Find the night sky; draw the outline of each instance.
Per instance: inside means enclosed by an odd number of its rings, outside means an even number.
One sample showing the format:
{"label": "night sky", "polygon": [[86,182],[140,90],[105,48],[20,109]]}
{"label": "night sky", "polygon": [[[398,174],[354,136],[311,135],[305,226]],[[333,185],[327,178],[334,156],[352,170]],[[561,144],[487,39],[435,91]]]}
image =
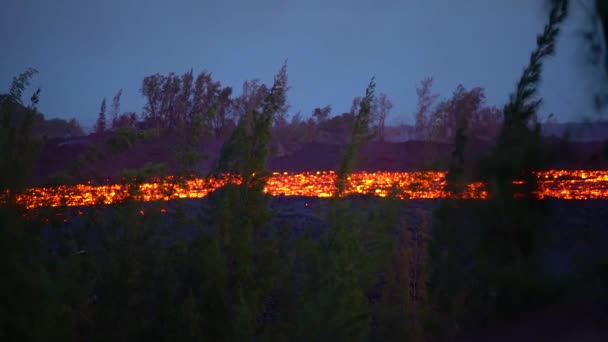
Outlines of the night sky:
{"label": "night sky", "polygon": [[[208,69],[221,84],[233,86],[238,95],[243,80],[256,78],[269,83],[283,61],[288,58],[291,112],[309,115],[314,107],[332,104],[335,115],[349,110],[353,96],[362,95],[371,76],[376,75],[379,91],[387,93],[395,104],[390,122],[411,122],[416,103],[415,88],[424,77],[431,76],[435,78],[435,91],[448,97],[460,82],[467,88],[478,86],[486,88],[488,101],[499,106],[506,101],[525,65],[548,15],[547,9],[540,0],[310,0],[303,1],[273,0],[141,0],[3,0],[0,15],[0,34],[3,42],[0,54],[0,91],[6,91],[12,78],[30,66],[40,70],[32,85],[42,87],[40,110],[48,117],[77,118],[87,130],[92,126],[103,97],[110,98],[123,87],[122,110],[141,112],[144,100],[140,93],[141,81],[147,74],[175,72],[181,74],[192,67],[196,73]],[[580,8],[574,8],[558,44],[557,56],[546,65],[542,90],[545,102],[541,115],[553,112],[561,122],[592,114],[591,97],[593,71],[587,67],[584,45],[577,32],[584,27]]]}

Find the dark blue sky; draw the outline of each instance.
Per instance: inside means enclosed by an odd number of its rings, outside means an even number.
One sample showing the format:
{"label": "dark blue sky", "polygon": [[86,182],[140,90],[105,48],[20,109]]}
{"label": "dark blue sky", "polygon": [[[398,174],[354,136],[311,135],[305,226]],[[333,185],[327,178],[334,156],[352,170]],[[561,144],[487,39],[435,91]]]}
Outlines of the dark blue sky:
{"label": "dark blue sky", "polygon": [[[5,92],[13,76],[30,66],[40,70],[33,84],[42,88],[41,110],[47,117],[78,118],[86,129],[93,125],[102,97],[110,98],[123,87],[122,110],[140,112],[144,102],[139,90],[143,77],[148,74],[208,70],[225,85],[233,86],[239,94],[243,80],[257,78],[269,83],[284,60],[288,58],[291,112],[308,115],[314,107],[332,104],[336,114],[348,110],[353,97],[362,94],[371,76],[376,75],[379,91],[386,92],[395,104],[390,122],[411,122],[416,103],[415,88],[423,77],[432,76],[435,80],[435,91],[448,97],[459,82],[466,87],[482,86],[486,89],[489,103],[501,105],[507,100],[535,44],[535,37],[547,20],[547,11],[541,0],[255,0],[148,0],[144,1],[114,0],[4,0],[0,14],[0,34],[3,44],[0,56],[0,90]],[[561,122],[592,113],[589,92],[592,88],[591,71],[586,70],[582,40],[576,35],[582,21],[574,8],[574,14],[565,28],[557,49],[558,55],[546,65],[542,93],[545,99],[543,114],[554,112]]]}

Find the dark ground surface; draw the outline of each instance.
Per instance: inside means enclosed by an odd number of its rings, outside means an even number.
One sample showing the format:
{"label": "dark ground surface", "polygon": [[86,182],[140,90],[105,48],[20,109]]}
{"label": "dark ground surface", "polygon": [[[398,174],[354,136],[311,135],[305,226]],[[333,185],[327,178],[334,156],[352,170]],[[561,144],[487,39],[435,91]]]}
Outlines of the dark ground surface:
{"label": "dark ground surface", "polygon": [[[547,213],[543,227],[545,243],[540,259],[542,264],[541,270],[543,277],[549,281],[569,284],[570,290],[565,291],[562,297],[550,305],[535,311],[522,313],[518,319],[501,323],[487,330],[466,336],[462,341],[608,341],[608,289],[605,282],[601,282],[598,277],[588,272],[596,272],[602,264],[606,267],[608,261],[608,201],[594,200],[585,201],[545,200]],[[316,198],[294,197],[276,197],[271,199],[271,207],[274,212],[272,226],[288,229],[295,235],[311,230],[314,236],[328,228],[324,215],[329,200]],[[85,231],[84,222],[87,208],[74,208],[67,224],[62,222],[66,215],[57,215],[53,229],[49,224],[43,233],[51,249],[55,248],[66,235],[74,234],[87,237],[88,243],[81,240],[84,248],[95,245],[99,235],[93,231]],[[417,227],[430,218],[439,201],[435,200],[409,200],[402,202],[401,215],[410,227]],[[175,207],[175,203],[167,205],[168,213],[162,216],[161,234],[170,241],[176,239],[192,240],[200,232],[196,225],[180,227],[179,232],[170,227],[173,221],[172,214]],[[367,196],[358,196],[353,205],[364,214],[380,203],[381,199]],[[203,213],[210,208],[208,199],[196,200],[186,200],[182,202],[190,213]],[[475,234],[474,222],[470,227],[463,227],[463,234]],[[112,216],[112,207],[106,207],[108,217]],[[77,210],[85,210],[85,215],[76,215]]]}

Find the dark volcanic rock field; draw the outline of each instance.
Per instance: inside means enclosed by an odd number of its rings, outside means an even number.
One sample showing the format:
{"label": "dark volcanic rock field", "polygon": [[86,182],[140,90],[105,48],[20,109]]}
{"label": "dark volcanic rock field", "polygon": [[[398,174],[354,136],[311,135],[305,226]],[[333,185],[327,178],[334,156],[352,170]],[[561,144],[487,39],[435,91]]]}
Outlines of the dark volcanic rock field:
{"label": "dark volcanic rock field", "polygon": [[[568,277],[582,270],[578,265],[592,265],[608,261],[608,201],[590,200],[582,201],[549,199],[543,201],[546,213],[544,224],[541,228],[545,241],[545,249],[542,257],[548,274],[557,277]],[[292,236],[297,236],[305,232],[310,232],[315,236],[328,229],[325,214],[329,200],[325,199],[305,197],[273,197],[270,201],[273,214],[271,226],[280,229],[289,229]],[[159,216],[159,236],[164,236],[168,242],[177,239],[191,240],[204,230],[204,218],[209,210],[213,210],[209,198],[197,200],[183,200],[179,203],[166,203],[167,212]],[[53,218],[46,224],[43,230],[51,250],[59,248],[62,240],[69,236],[76,237],[83,250],[90,249],[97,245],[98,232],[87,223],[90,218],[91,208],[81,207],[64,210],[54,209],[45,209],[40,212],[41,216],[49,216],[47,210],[54,212]],[[427,222],[431,222],[434,209],[440,204],[439,200],[407,200],[400,202],[400,218],[409,229],[419,229]],[[379,205],[383,199],[369,196],[356,196],[352,202],[353,210],[363,215],[371,215],[373,208]],[[463,234],[476,234],[479,228],[476,216],[476,201],[464,201],[462,207],[467,213],[467,224],[461,228]],[[176,223],[175,214],[178,205],[182,205],[190,215],[200,215],[203,219],[202,224],[198,222],[179,222],[179,228],[173,228]],[[112,206],[98,208],[107,222],[113,222],[114,211]]]}
{"label": "dark volcanic rock field", "polygon": [[[608,201],[596,200],[579,201],[550,199],[542,201],[546,212],[544,224],[538,228],[543,238],[543,246],[539,255],[539,271],[548,284],[571,284],[566,296],[557,303],[538,312],[524,313],[519,320],[465,337],[462,341],[605,341],[608,336],[608,331],[598,322],[597,308],[608,307],[608,290],[603,283],[592,280],[600,278],[592,273],[600,269],[608,270]],[[120,234],[122,228],[113,223],[117,213],[116,206],[94,208],[41,209],[39,217],[52,217],[41,231],[51,254],[60,253],[62,249],[77,250],[81,253],[104,253],[100,241],[102,235],[100,229]],[[278,229],[287,229],[293,238],[308,232],[317,237],[329,228],[325,218],[329,200],[317,198],[293,197],[271,197],[270,204],[273,214],[271,226]],[[206,230],[205,220],[209,217],[208,211],[213,210],[213,194],[205,199],[175,201],[162,204],[167,212],[156,217],[159,226],[153,235],[169,245],[176,240],[187,243]],[[420,229],[432,220],[433,212],[441,202],[437,200],[409,200],[399,202],[401,221],[407,229]],[[477,210],[481,201],[461,201],[461,208],[466,211],[467,223],[458,229],[473,239],[479,235],[479,220]],[[384,199],[368,196],[355,196],[351,202],[353,212],[369,216]],[[178,220],[176,213],[180,205],[190,217],[200,217],[200,222]],[[106,222],[105,228],[99,228],[100,218]],[[152,211],[153,204],[146,204],[145,210]]]}

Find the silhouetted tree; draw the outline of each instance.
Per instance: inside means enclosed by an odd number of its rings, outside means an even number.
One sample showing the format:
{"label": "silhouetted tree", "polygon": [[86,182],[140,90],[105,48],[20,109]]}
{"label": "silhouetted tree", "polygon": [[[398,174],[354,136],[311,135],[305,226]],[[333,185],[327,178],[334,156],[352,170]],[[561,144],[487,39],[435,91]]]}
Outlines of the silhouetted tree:
{"label": "silhouetted tree", "polygon": [[540,126],[537,119],[537,110],[541,103],[540,99],[536,98],[537,87],[540,80],[542,68],[542,60],[554,54],[555,44],[559,31],[559,24],[567,17],[568,1],[560,1],[551,11],[549,22],[545,27],[543,33],[537,37],[537,49],[531,54],[529,64],[517,84],[516,92],[510,96],[510,100],[503,109],[503,120],[498,141],[493,156],[493,167],[495,178],[491,184],[498,197],[512,198],[513,192],[512,181],[522,178],[529,183],[535,183],[534,178],[531,174],[536,168],[538,159],[535,154],[537,148],[532,145],[538,139],[540,132]]}
{"label": "silhouetted tree", "polygon": [[181,88],[177,99],[175,116],[172,120],[174,125],[178,126],[179,125],[187,122],[187,116],[190,111],[192,107],[193,95],[193,85],[194,77],[192,69],[185,73],[181,77]]}
{"label": "silhouetted tree", "polygon": [[376,101],[377,115],[378,137],[381,141],[384,141],[385,135],[385,121],[393,106],[393,104],[390,100],[385,93],[380,93],[378,97],[374,100]]}
{"label": "silhouetted tree", "polygon": [[[366,139],[372,138],[378,132],[375,132],[375,128],[374,124],[376,123],[378,115],[377,101],[371,100],[369,107],[369,114],[366,123],[365,131]],[[355,116],[360,110],[361,104],[364,98],[360,96],[356,96],[352,102],[350,113]]]}
{"label": "silhouetted tree", "polygon": [[234,118],[237,122],[250,111],[255,110],[259,110],[266,96],[268,96],[269,90],[265,84],[262,84],[257,80],[247,80],[243,82],[241,95],[235,99],[233,108]]}
{"label": "silhouetted tree", "polygon": [[213,100],[213,94],[216,93],[218,86],[213,81],[210,74],[206,72],[201,72],[196,78],[194,88],[192,102],[192,107],[188,114],[188,118],[187,122],[191,123],[194,127],[198,127],[199,130],[209,130],[208,120]]}
{"label": "silhouetted tree", "polygon": [[417,110],[415,114],[415,128],[418,136],[426,140],[442,140],[453,141],[457,130],[465,121],[467,134],[472,138],[491,140],[498,134],[501,120],[501,113],[498,108],[486,105],[485,91],[478,87],[468,90],[461,85],[457,86],[451,98],[436,103],[439,96],[431,93],[432,79],[428,78],[421,82],[421,86],[417,89],[418,101]]}
{"label": "silhouetted tree", "polygon": [[496,135],[500,126],[500,112],[496,107],[486,107],[484,89],[477,87],[470,90],[465,89],[462,85],[458,85],[451,98],[440,102],[428,118],[427,128],[430,132],[426,134],[435,139],[453,141],[460,126],[466,129],[469,135],[474,138],[480,138],[493,139]]}
{"label": "silhouetted tree", "polygon": [[120,110],[120,101],[122,94],[122,89],[120,89],[114,97],[113,97],[111,109],[111,113],[110,118],[111,116],[112,129],[116,129],[115,121],[117,120]]}
{"label": "silhouetted tree", "polygon": [[430,77],[422,80],[420,86],[416,90],[418,98],[417,109],[414,115],[416,132],[419,138],[428,139],[427,133],[429,132],[429,124],[431,112],[433,110],[435,103],[440,96],[437,94],[432,94],[431,90],[433,79]]}
{"label": "silhouetted tree", "polygon": [[338,143],[342,145],[346,145],[349,144],[352,137],[352,130],[355,118],[355,114],[349,113],[342,113],[341,115],[337,115],[314,126],[316,130],[314,139],[321,142]]}
{"label": "silhouetted tree", "polygon": [[24,118],[18,121],[15,110],[17,106],[23,106],[22,99],[23,93],[29,85],[32,77],[38,72],[31,68],[13,79],[8,96],[0,97],[0,113],[1,117],[0,136],[0,149],[2,156],[0,160],[0,193],[7,191],[10,204],[15,198],[15,194],[24,189],[29,180],[36,154],[39,147],[37,142],[33,140],[31,134],[33,122],[37,114],[37,106],[39,99],[40,89],[36,90],[31,98],[31,103],[27,109]]}
{"label": "silhouetted tree", "polygon": [[9,341],[35,341],[47,338],[68,340],[74,337],[72,331],[74,327],[68,322],[72,307],[62,294],[63,290],[55,280],[48,265],[53,265],[57,274],[62,264],[49,259],[41,242],[37,230],[40,226],[27,221],[23,217],[25,212],[16,200],[16,195],[27,188],[40,145],[32,136],[32,125],[36,117],[40,90],[35,91],[23,118],[17,119],[17,107],[23,107],[22,96],[37,71],[30,68],[13,79],[8,95],[0,97],[0,176],[0,247],[0,273],[2,277],[0,284],[0,292],[4,294],[0,299],[0,339]]}
{"label": "silhouetted tree", "polygon": [[[381,93],[379,96],[375,97],[370,106],[370,113],[368,125],[368,133],[381,140],[383,139],[385,120],[387,116],[392,108],[392,103],[385,93]],[[350,113],[356,113],[360,106],[362,99],[359,95],[353,99]]]}
{"label": "silhouetted tree", "polygon": [[102,101],[100,110],[95,126],[95,132],[98,134],[102,134],[105,132],[106,128],[106,101],[105,97]]}
{"label": "silhouetted tree", "polygon": [[286,108],[286,93],[288,89],[286,64],[284,64],[276,77],[273,85],[261,104],[261,111],[255,107],[257,98],[249,95],[258,94],[259,89],[253,93],[248,92],[246,97],[239,101],[242,108],[247,110],[240,118],[237,128],[222,148],[221,156],[216,168],[216,172],[231,172],[241,174],[247,181],[252,174],[265,171],[265,165],[269,150],[272,124],[276,114]]}
{"label": "silhouetted tree", "polygon": [[78,120],[74,118],[73,118],[68,121],[69,128],[69,135],[72,136],[80,136],[84,135],[84,132]]}
{"label": "silhouetted tree", "polygon": [[317,125],[323,122],[328,119],[332,109],[330,104],[326,106],[322,108],[318,107],[316,107],[313,111],[312,116],[316,121]]}
{"label": "silhouetted tree", "polygon": [[217,295],[210,297],[203,292],[205,299],[218,303],[219,310],[208,311],[211,316],[222,315],[220,325],[229,329],[218,329],[218,335],[230,340],[250,340],[273,331],[271,325],[273,320],[267,317],[266,311],[285,276],[284,266],[285,262],[278,244],[279,238],[275,229],[270,226],[270,213],[268,205],[268,196],[262,192],[266,181],[266,166],[270,145],[271,130],[274,115],[284,107],[286,101],[287,83],[287,67],[285,63],[276,76],[272,87],[264,99],[260,110],[251,109],[242,116],[237,127],[222,148],[214,173],[228,172],[237,174],[243,179],[240,186],[228,186],[221,190],[214,204],[214,234],[207,243],[213,244],[208,255],[203,260],[212,258],[214,264],[209,264],[210,272],[210,279],[221,287],[214,286],[212,291],[219,291]]}
{"label": "silhouetted tree", "polygon": [[161,86],[165,81],[165,77],[159,74],[153,74],[155,75],[146,76],[142,83],[142,93],[147,99],[146,105],[144,107],[144,119],[150,124],[155,126],[161,124],[160,103],[162,94],[161,90]]}
{"label": "silhouetted tree", "polygon": [[503,111],[504,117],[497,143],[491,155],[485,162],[485,178],[489,184],[490,201],[486,202],[488,212],[484,216],[484,229],[480,234],[479,252],[484,261],[479,263],[480,276],[486,288],[481,291],[486,293],[486,307],[495,314],[510,314],[525,303],[527,304],[540,293],[534,293],[536,273],[534,258],[539,246],[539,229],[543,213],[534,197],[537,186],[534,171],[540,169],[540,125],[535,116],[541,100],[536,97],[537,88],[540,81],[543,60],[553,55],[560,25],[566,17],[568,10],[567,1],[561,1],[554,6],[542,33],[537,38],[537,48],[532,52],[529,62],[517,84],[516,91],[511,96]]}
{"label": "silhouetted tree", "polygon": [[[317,241],[305,240],[303,251],[305,258],[303,262],[306,273],[303,278],[304,282],[297,285],[302,295],[298,305],[295,335],[296,340],[345,340],[364,341],[369,339],[371,318],[369,305],[365,290],[375,282],[380,256],[375,252],[382,251],[390,255],[390,250],[384,242],[384,233],[392,228],[390,217],[387,212],[382,218],[387,218],[383,231],[380,224],[365,226],[362,222],[362,216],[353,211],[349,200],[341,198],[345,190],[348,176],[354,164],[356,155],[362,143],[367,139],[370,113],[374,97],[375,83],[373,78],[367,87],[365,97],[359,101],[360,107],[354,118],[351,139],[337,173],[335,197],[330,202],[327,215],[330,228]],[[363,234],[370,240],[364,241]]]}
{"label": "silhouetted tree", "polygon": [[221,130],[228,122],[232,99],[231,98],[232,90],[229,86],[222,88],[220,82],[213,80],[210,73],[202,72],[194,79],[192,69],[180,77],[172,73],[165,76],[159,74],[148,76],[144,79],[142,87],[142,94],[148,99],[144,111],[144,118],[150,125],[167,128],[175,131],[184,126],[188,126],[188,134],[215,133]]}

